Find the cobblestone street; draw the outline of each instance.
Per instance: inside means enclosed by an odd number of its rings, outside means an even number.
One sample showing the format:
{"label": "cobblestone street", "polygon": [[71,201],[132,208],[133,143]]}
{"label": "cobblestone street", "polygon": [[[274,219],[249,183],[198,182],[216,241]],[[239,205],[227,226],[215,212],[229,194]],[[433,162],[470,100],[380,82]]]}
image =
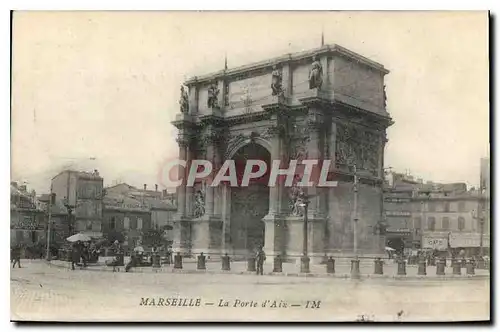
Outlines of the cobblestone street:
{"label": "cobblestone street", "polygon": [[[471,279],[436,280],[430,279],[418,280],[370,279],[358,281],[347,279],[216,274],[144,273],[114,273],[92,270],[79,270],[71,271],[64,267],[50,266],[41,261],[22,260],[22,269],[11,269],[11,319],[17,320],[116,321],[176,321],[199,320],[250,320],[254,317],[259,320],[298,320],[353,321],[363,315],[376,321],[485,320],[489,318],[489,279]],[[156,299],[161,298],[177,298],[200,299],[201,306],[193,307],[140,305],[142,298]],[[266,300],[286,304],[286,308],[262,308],[261,303]],[[246,307],[233,307],[236,300],[248,302]],[[312,301],[321,301],[319,308],[311,309]],[[228,303],[228,307],[218,307],[221,300]],[[250,307],[252,300],[258,307]]]}

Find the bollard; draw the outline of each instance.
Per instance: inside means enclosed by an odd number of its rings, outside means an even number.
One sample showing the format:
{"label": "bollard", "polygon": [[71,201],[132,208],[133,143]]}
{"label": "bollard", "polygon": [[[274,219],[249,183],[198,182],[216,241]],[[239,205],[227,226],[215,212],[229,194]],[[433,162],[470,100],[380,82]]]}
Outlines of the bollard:
{"label": "bollard", "polygon": [[476,269],[485,269],[485,264],[484,259],[483,257],[479,257],[477,261],[475,261],[476,263]]}
{"label": "bollard", "polygon": [[459,260],[453,259],[451,265],[452,263],[453,273],[455,275],[461,275],[461,262]]}
{"label": "bollard", "polygon": [[181,257],[180,252],[177,252],[176,256],[174,256],[174,269],[181,269],[183,268],[182,259],[182,255]]}
{"label": "bollard", "polygon": [[304,255],[301,257],[301,261],[300,272],[303,273],[309,273],[310,271],[309,266],[310,258],[308,256]]}
{"label": "bollard", "polygon": [[197,258],[197,269],[200,270],[206,270],[206,258],[203,253],[202,251],[199,256]]}
{"label": "bollard", "polygon": [[422,258],[418,263],[418,268],[417,275],[426,275],[426,262],[425,258]]}
{"label": "bollard", "polygon": [[152,260],[152,267],[155,268],[160,268],[161,266],[160,260],[160,256],[159,253],[153,253]]}
{"label": "bollard", "polygon": [[374,260],[374,274],[381,275],[383,275],[383,260],[379,257]]}
{"label": "bollard", "polygon": [[282,272],[282,260],[280,256],[281,255],[277,255],[274,259],[274,263],[273,272]]}
{"label": "bollard", "polygon": [[397,276],[398,275],[406,275],[406,262],[402,259],[401,258],[398,262]]}
{"label": "bollard", "polygon": [[359,259],[355,259],[351,260],[351,278],[358,278],[360,275],[359,263],[360,263]]}
{"label": "bollard", "polygon": [[256,272],[256,261],[255,257],[249,257],[247,260],[247,271],[250,272]]}
{"label": "bollard", "polygon": [[444,259],[439,259],[436,265],[436,275],[445,275],[445,268],[446,260]]}
{"label": "bollard", "polygon": [[222,257],[222,270],[225,271],[229,271],[230,269],[230,258],[227,253]]}
{"label": "bollard", "polygon": [[466,264],[466,274],[469,275],[474,275],[475,273],[475,262],[473,258],[471,258]]}
{"label": "bollard", "polygon": [[326,265],[326,267],[327,273],[331,274],[335,273],[335,261],[332,256],[327,260]]}

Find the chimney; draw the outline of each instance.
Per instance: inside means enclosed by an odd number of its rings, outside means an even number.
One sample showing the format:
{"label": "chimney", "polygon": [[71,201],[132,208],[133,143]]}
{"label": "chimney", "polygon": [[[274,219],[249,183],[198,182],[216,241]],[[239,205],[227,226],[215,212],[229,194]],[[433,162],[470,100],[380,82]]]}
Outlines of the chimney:
{"label": "chimney", "polygon": [[147,184],[144,184],[144,191],[148,190],[147,189]]}
{"label": "chimney", "polygon": [[155,184],[155,189],[156,193],[158,190],[158,186],[159,185]]}
{"label": "chimney", "polygon": [[163,190],[162,191],[162,199],[165,199],[167,196],[167,190],[165,189]]}

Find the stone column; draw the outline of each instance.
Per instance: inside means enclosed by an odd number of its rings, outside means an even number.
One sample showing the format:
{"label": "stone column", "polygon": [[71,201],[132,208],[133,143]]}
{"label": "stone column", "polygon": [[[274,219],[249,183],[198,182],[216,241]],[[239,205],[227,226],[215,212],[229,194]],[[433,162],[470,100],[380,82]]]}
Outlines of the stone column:
{"label": "stone column", "polygon": [[[178,176],[182,181],[181,185],[177,189],[177,200],[178,216],[182,217],[186,215],[186,177],[187,171],[186,173],[186,168],[182,168],[179,172]],[[180,138],[178,139],[179,149],[179,160],[187,160],[187,152],[188,142],[185,140]]]}
{"label": "stone column", "polygon": [[189,114],[194,115],[198,113],[198,98],[199,100],[198,93],[198,88],[196,83],[189,87]]}
{"label": "stone column", "polygon": [[319,162],[317,166],[315,166],[315,170],[311,179],[315,184],[311,187],[306,188],[309,196],[316,196],[310,199],[309,211],[308,215],[312,218],[323,217],[325,212],[324,201],[322,198],[324,195],[322,188],[317,187],[317,182],[319,178],[319,174],[322,160],[324,159],[323,150],[324,152],[324,140],[323,119],[323,115],[321,111],[314,108],[310,108],[308,116],[307,123],[309,134],[309,140],[307,144],[307,158],[318,160]]}
{"label": "stone column", "polygon": [[[186,216],[191,217],[193,216],[194,188],[193,186],[186,186],[186,194],[185,205]],[[187,146],[187,154],[186,152],[187,157],[186,180],[187,180],[189,170],[191,166],[191,161],[195,158],[195,154],[193,150],[192,145]]]}
{"label": "stone column", "polygon": [[222,242],[222,250],[226,253],[230,251],[231,247],[230,237],[231,231],[230,226],[231,228],[230,217],[231,210],[230,208],[231,204],[230,199],[230,188],[225,184],[223,184],[221,190],[222,188],[221,216],[223,224],[222,237],[223,235]]}
{"label": "stone column", "polygon": [[[265,239],[264,250],[268,256],[273,256],[277,254],[284,254],[284,245],[282,235],[283,222],[280,216],[280,205],[282,183],[277,180],[276,185],[269,187],[269,207],[268,214],[263,219],[265,226]],[[283,151],[284,149],[282,139],[278,127],[278,120],[276,115],[275,115],[269,131],[269,140],[271,143],[271,164],[268,166],[272,167],[273,161],[278,160],[283,161]]]}
{"label": "stone column", "polygon": [[[213,177],[211,174],[205,181],[206,185],[205,200],[205,215],[209,217],[213,216],[214,212],[214,189],[211,185]],[[206,156],[207,160],[211,162],[214,168],[214,142],[209,138],[207,139]]]}
{"label": "stone column", "polygon": [[[193,246],[197,252],[203,252],[206,254],[214,254],[219,253],[222,245],[222,232],[223,226],[219,217],[215,216],[214,209],[214,196],[215,188],[211,187],[213,176],[209,175],[205,181],[205,214],[200,218],[194,219],[192,223],[193,227]],[[217,169],[217,144],[216,135],[210,131],[204,139],[206,143],[206,159],[212,163],[214,169]]]}
{"label": "stone column", "polygon": [[[184,255],[187,251],[187,244],[189,240],[186,236],[186,227],[189,226],[186,221],[187,212],[186,207],[187,202],[186,197],[186,186],[188,167],[182,169],[181,167],[178,175],[182,180],[181,184],[177,189],[177,214],[174,220],[173,235],[173,250],[176,252],[180,252]],[[179,147],[179,160],[188,160],[190,139],[185,129],[180,129],[178,141]]]}
{"label": "stone column", "polygon": [[284,63],[282,67],[282,84],[284,91],[284,95],[285,99],[289,98],[292,94],[292,87],[293,89],[292,82],[292,74],[291,69],[289,63]]}
{"label": "stone column", "polygon": [[321,188],[316,185],[319,178],[321,163],[324,158],[324,143],[325,135],[323,126],[324,118],[322,111],[312,106],[309,109],[307,124],[309,132],[309,140],[307,144],[307,158],[318,160],[318,164],[313,172],[313,176],[311,180],[315,184],[307,188],[307,194],[314,197],[310,197],[310,203],[308,207],[308,250],[310,254],[311,262],[316,262],[323,256],[325,248],[326,210],[326,202],[327,188]]}

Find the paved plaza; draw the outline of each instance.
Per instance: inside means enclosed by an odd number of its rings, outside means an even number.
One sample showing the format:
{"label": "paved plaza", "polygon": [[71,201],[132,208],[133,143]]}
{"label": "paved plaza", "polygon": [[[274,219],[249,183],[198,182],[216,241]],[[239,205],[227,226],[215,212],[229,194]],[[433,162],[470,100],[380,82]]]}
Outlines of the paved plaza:
{"label": "paved plaza", "polygon": [[[489,320],[489,279],[484,277],[469,278],[465,277],[442,280],[435,278],[418,279],[366,278],[359,280],[300,276],[266,275],[262,276],[241,274],[211,273],[202,274],[188,273],[175,273],[165,270],[160,273],[123,273],[113,273],[95,268],[71,271],[66,267],[48,264],[43,261],[22,260],[22,269],[11,269],[11,319],[16,320],[114,321],[124,321],[257,320],[277,321],[281,320],[354,321],[362,315],[376,321],[426,321]],[[157,305],[159,299],[175,298],[185,306],[173,306]],[[192,306],[199,299],[200,306]],[[141,305],[145,300],[149,301],[147,305]],[[178,299],[189,299],[185,303]],[[261,306],[267,300],[267,307]],[[269,307],[275,300],[275,307]]]}

